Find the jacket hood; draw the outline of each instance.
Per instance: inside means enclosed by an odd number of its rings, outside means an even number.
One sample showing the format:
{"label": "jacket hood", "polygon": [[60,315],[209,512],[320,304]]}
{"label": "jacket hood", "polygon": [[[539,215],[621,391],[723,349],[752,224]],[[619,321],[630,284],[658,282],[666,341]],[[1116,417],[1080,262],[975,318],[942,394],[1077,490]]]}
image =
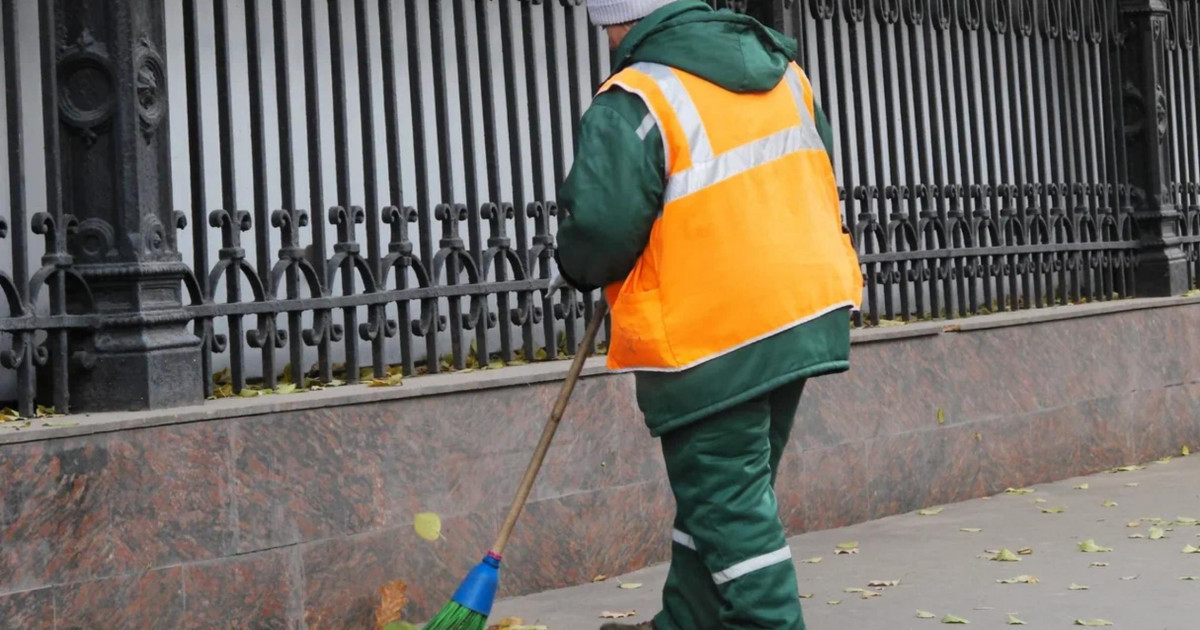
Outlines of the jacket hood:
{"label": "jacket hood", "polygon": [[703,78],[728,90],[740,93],[768,91],[776,86],[797,54],[797,42],[749,17],[726,10],[715,11],[706,3],[696,0],[680,0],[659,9],[636,24],[612,55],[612,65],[614,73],[636,62],[653,62],[673,67]]}

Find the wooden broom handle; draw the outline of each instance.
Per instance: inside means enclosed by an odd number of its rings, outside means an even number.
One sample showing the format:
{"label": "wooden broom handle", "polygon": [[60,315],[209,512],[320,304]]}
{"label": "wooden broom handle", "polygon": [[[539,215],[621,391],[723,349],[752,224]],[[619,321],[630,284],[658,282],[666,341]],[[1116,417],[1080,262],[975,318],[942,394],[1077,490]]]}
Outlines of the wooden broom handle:
{"label": "wooden broom handle", "polygon": [[536,449],[517,491],[507,517],[491,550],[497,557],[502,555],[518,519],[530,494],[571,395],[593,346],[605,318],[606,306],[605,301],[599,301],[593,313],[593,316],[587,327],[579,349],[573,360],[552,411],[546,424]]}

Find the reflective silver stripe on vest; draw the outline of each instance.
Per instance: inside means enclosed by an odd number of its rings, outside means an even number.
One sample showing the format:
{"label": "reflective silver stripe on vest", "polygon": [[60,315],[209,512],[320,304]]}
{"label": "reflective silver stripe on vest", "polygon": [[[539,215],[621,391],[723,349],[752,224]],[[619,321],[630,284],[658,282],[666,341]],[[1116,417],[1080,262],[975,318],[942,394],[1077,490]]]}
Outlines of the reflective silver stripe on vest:
{"label": "reflective silver stripe on vest", "polygon": [[804,86],[798,68],[794,65],[789,65],[789,69],[785,75],[787,83],[800,114],[803,126],[809,126],[816,127],[808,107],[804,94]]}
{"label": "reflective silver stripe on vest", "polygon": [[668,66],[654,63],[640,62],[631,65],[630,67],[652,78],[662,91],[669,105],[676,115],[686,135],[693,164],[713,159],[713,151],[701,117],[695,104],[682,82]]}
{"label": "reflective silver stripe on vest", "polygon": [[791,127],[728,151],[705,163],[699,163],[671,177],[668,182],[664,194],[664,205],[697,192],[725,180],[794,153],[809,150],[823,150],[823,143],[813,125]]}
{"label": "reflective silver stripe on vest", "polygon": [[793,64],[784,75],[799,112],[802,124],[775,133],[714,156],[708,136],[696,105],[680,79],[666,66],[650,63],[637,63],[631,67],[652,78],[662,91],[687,136],[691,155],[691,166],[669,178],[664,195],[664,205],[752,169],[801,151],[825,149],[810,112],[805,103],[803,83],[797,69]]}

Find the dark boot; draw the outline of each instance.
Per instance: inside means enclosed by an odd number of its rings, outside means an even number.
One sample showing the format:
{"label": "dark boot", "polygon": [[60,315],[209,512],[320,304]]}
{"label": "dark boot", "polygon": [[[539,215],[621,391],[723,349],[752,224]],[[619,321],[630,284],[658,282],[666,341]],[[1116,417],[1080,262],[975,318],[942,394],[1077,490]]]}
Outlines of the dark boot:
{"label": "dark boot", "polygon": [[648,621],[637,624],[632,624],[610,623],[603,625],[599,630],[654,630],[653,623]]}

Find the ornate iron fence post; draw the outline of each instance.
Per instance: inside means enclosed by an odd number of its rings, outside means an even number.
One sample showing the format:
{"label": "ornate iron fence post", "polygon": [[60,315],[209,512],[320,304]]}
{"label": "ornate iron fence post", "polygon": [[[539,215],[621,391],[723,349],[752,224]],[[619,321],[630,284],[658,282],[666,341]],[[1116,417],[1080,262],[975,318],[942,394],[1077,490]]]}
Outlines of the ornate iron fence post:
{"label": "ornate iron fence post", "polygon": [[1122,26],[1122,70],[1123,128],[1126,144],[1125,158],[1128,168],[1134,216],[1139,232],[1140,254],[1136,277],[1136,291],[1139,296],[1168,296],[1181,294],[1189,289],[1186,260],[1179,241],[1179,215],[1170,190],[1172,149],[1169,131],[1170,119],[1165,39],[1171,10],[1166,0],[1121,0],[1120,15]]}
{"label": "ornate iron fence post", "polygon": [[742,10],[763,24],[767,26],[782,32],[785,27],[785,21],[788,7],[796,0],[743,0],[739,2],[728,2],[728,6],[736,10]]}
{"label": "ornate iron fence post", "polygon": [[47,59],[46,122],[56,126],[47,134],[50,159],[60,167],[61,204],[51,203],[51,211],[78,221],[66,247],[86,288],[67,286],[68,311],[95,313],[97,330],[71,335],[70,392],[72,410],[121,410],[176,406],[202,401],[197,338],[186,329],[188,318],[182,307],[182,281],[189,272],[177,250],[177,232],[185,215],[173,211],[166,75],[164,4],[156,0],[106,0],[88,3],[54,0],[52,11],[43,11],[41,36],[51,56]]}

